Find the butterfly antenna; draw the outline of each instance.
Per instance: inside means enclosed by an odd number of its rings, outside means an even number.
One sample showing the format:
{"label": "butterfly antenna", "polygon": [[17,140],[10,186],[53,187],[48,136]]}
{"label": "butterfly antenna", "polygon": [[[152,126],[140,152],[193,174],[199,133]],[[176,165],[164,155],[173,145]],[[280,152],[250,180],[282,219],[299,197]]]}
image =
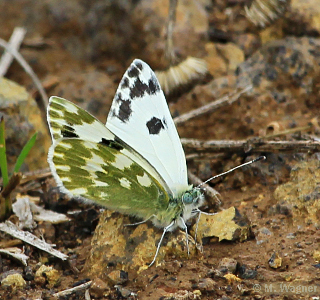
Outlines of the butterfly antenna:
{"label": "butterfly antenna", "polygon": [[266,158],[265,156],[261,156],[257,158],[250,161],[237,166],[227,171],[220,174],[214,176],[208,179],[204,182],[203,182],[197,186],[197,188],[216,178],[223,176],[239,168],[241,168],[245,166],[256,162],[261,160],[265,160]]}

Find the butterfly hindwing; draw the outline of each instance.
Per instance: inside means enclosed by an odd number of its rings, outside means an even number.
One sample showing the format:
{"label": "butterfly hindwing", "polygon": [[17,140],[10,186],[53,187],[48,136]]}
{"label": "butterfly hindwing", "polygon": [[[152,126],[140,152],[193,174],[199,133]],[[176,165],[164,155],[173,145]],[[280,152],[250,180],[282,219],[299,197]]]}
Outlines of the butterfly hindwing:
{"label": "butterfly hindwing", "polygon": [[92,200],[93,201],[107,208],[146,219],[164,209],[169,201],[167,193],[159,183],[139,165],[118,150],[102,143],[97,143],[74,138],[65,138],[56,141],[49,151],[49,162],[55,178],[62,191],[70,195]]}
{"label": "butterfly hindwing", "polygon": [[154,73],[148,65],[142,61],[136,59],[127,70],[120,83],[114,98],[108,117],[106,125],[110,131],[124,141],[150,163],[157,171],[169,187],[173,195],[177,195],[180,190],[186,190],[188,187],[186,162],[184,153],[176,128],[174,124],[163,93],[161,89],[158,81]]}

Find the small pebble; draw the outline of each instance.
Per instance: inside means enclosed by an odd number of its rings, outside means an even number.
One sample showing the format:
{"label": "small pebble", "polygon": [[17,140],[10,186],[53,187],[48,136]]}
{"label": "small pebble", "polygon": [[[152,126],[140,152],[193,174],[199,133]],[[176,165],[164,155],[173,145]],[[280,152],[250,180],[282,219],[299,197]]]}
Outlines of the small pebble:
{"label": "small pebble", "polygon": [[274,251],[276,252],[273,252],[269,260],[268,261],[269,266],[272,268],[276,269],[281,267],[282,265],[282,258],[278,253],[278,252]]}
{"label": "small pebble", "polygon": [[238,273],[238,276],[242,279],[255,279],[257,277],[258,273],[256,270],[248,268],[246,265],[243,265],[238,268],[239,275]]}
{"label": "small pebble", "polygon": [[127,298],[131,296],[134,296],[135,294],[133,292],[126,288],[119,285],[114,286],[116,287],[117,291],[120,294],[118,295],[124,298]]}
{"label": "small pebble", "polygon": [[257,245],[259,245],[261,244],[269,241],[269,238],[274,234],[266,227],[262,227],[255,233],[255,237]]}
{"label": "small pebble", "polygon": [[25,266],[24,272],[24,276],[25,280],[30,281],[34,279],[34,273],[31,266],[27,266],[26,268]]}
{"label": "small pebble", "polygon": [[235,274],[236,270],[238,264],[236,260],[232,258],[224,257],[226,258],[222,258],[217,268],[219,272],[223,275],[227,274],[228,273]]}
{"label": "small pebble", "polygon": [[215,286],[216,282],[210,278],[203,278],[205,279],[201,279],[197,286],[200,291],[213,291],[215,290]]}
{"label": "small pebble", "polygon": [[90,287],[90,295],[95,298],[99,298],[106,297],[109,295],[111,290],[110,289],[107,283],[103,281],[99,278],[95,278],[92,283]]}
{"label": "small pebble", "polygon": [[287,234],[286,238],[291,239],[295,239],[296,237],[294,233],[290,233],[288,234]]}
{"label": "small pebble", "polygon": [[304,263],[304,261],[303,260],[299,260],[295,263],[298,265],[303,265]]}
{"label": "small pebble", "polygon": [[303,248],[303,247],[300,242],[296,242],[294,243],[295,247],[299,248]]}
{"label": "small pebble", "polygon": [[114,270],[108,274],[108,278],[111,282],[113,285],[118,284],[123,284],[128,281],[128,273],[122,270]]}

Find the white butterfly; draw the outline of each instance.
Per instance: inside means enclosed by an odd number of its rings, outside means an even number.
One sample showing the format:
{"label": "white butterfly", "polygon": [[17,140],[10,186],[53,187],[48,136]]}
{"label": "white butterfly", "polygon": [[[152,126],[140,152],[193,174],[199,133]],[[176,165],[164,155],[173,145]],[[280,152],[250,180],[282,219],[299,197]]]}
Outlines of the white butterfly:
{"label": "white butterfly", "polygon": [[197,208],[202,205],[204,198],[198,186],[194,188],[188,184],[186,162],[185,155],[175,126],[169,111],[165,98],[155,74],[147,64],[140,60],[135,59],[124,75],[116,92],[105,126],[86,111],[64,99],[51,96],[47,114],[48,121],[53,142],[48,154],[48,161],[53,175],[62,191],[71,195],[91,200],[115,211],[140,217],[145,221],[150,219],[155,226],[164,228],[163,233],[151,265],[155,262],[163,237],[167,231],[171,231],[178,227],[182,228],[187,233],[186,221],[201,211]]}

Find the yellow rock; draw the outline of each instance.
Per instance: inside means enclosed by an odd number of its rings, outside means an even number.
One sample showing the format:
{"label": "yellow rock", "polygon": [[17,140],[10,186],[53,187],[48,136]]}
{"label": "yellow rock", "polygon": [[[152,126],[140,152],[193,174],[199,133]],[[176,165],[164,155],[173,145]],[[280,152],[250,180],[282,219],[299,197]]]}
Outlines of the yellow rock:
{"label": "yellow rock", "polygon": [[[92,247],[86,262],[85,268],[90,277],[98,277],[108,282],[107,274],[114,270],[119,270],[140,272],[148,268],[156,252],[156,248],[162,234],[163,230],[155,227],[150,221],[136,226],[124,226],[133,222],[129,218],[118,213],[113,213],[107,210],[100,216],[100,221],[91,242]],[[163,241],[154,267],[164,259],[168,254],[173,255],[180,259],[184,259],[188,258],[185,233],[179,230],[172,232],[168,232]],[[196,248],[193,242],[189,241],[190,257],[193,257],[196,253]]]}
{"label": "yellow rock", "polygon": [[227,280],[229,284],[233,282],[241,282],[241,279],[235,275],[233,274],[227,273],[229,274],[224,275],[223,277]]}
{"label": "yellow rock", "polygon": [[316,159],[308,161],[303,161],[296,164],[292,169],[290,175],[290,180],[284,184],[278,186],[274,193],[274,196],[278,203],[285,203],[292,207],[293,224],[300,224],[303,222],[317,226],[320,224],[320,220],[319,215],[320,205],[318,187],[318,183],[320,180],[320,162]]}
{"label": "yellow rock", "polygon": [[217,51],[220,55],[222,57],[227,61],[227,66],[229,74],[230,72],[232,75],[239,65],[240,64],[245,61],[245,56],[243,51],[240,47],[233,43],[229,43],[225,44],[221,44],[217,45]]}
{"label": "yellow rock", "polygon": [[16,273],[18,274],[11,274],[4,278],[1,282],[1,286],[4,287],[10,287],[13,289],[21,289],[25,287],[26,285],[26,283],[22,276],[23,275]]}
{"label": "yellow rock", "polygon": [[51,288],[59,286],[61,279],[59,271],[50,266],[42,265],[36,272],[35,276],[35,280],[38,284],[43,285],[47,282],[48,282],[48,287]]}
{"label": "yellow rock", "polygon": [[319,250],[315,250],[313,253],[313,257],[316,262],[319,262],[320,260],[320,251]]}
{"label": "yellow rock", "polygon": [[245,217],[241,216],[234,206],[230,208],[222,211],[214,215],[206,215],[202,214],[199,221],[198,228],[197,236],[201,239],[205,237],[218,237],[219,241],[224,240],[237,240],[244,241],[249,237],[250,233],[250,225],[249,220]]}

